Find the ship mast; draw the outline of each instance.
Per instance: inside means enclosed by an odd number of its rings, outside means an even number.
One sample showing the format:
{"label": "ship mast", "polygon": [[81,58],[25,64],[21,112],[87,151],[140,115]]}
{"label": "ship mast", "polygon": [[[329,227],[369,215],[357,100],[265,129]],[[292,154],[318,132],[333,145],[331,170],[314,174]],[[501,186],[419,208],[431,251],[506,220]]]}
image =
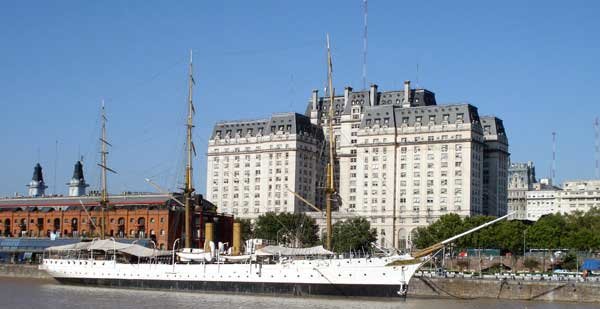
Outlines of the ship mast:
{"label": "ship mast", "polygon": [[192,244],[192,236],[191,225],[192,217],[191,213],[192,203],[192,195],[195,189],[193,188],[192,175],[193,170],[192,163],[192,158],[196,155],[195,147],[192,140],[193,118],[195,111],[192,98],[193,94],[193,87],[195,83],[193,77],[193,55],[190,49],[189,79],[188,104],[188,109],[186,143],[187,161],[185,175],[184,197],[185,201],[185,248],[191,248]]}
{"label": "ship mast", "polygon": [[327,231],[326,240],[326,249],[332,250],[332,220],[331,216],[332,212],[332,203],[335,192],[334,183],[334,176],[335,166],[334,157],[335,143],[333,131],[333,119],[334,91],[332,79],[332,61],[330,47],[329,36],[327,33],[327,49],[328,71],[328,85],[330,96],[330,100],[328,116],[329,153],[329,162],[327,166],[327,175],[326,198],[326,227]]}
{"label": "ship mast", "polygon": [[101,112],[101,116],[102,124],[100,141],[101,145],[101,162],[97,165],[101,167],[101,196],[100,205],[101,211],[100,234],[101,232],[100,238],[104,240],[106,228],[105,219],[105,209],[108,207],[109,203],[107,187],[107,171],[117,174],[115,171],[107,167],[107,157],[108,153],[107,146],[113,146],[107,141],[106,132],[106,125],[107,119],[105,109],[104,100],[102,100]]}

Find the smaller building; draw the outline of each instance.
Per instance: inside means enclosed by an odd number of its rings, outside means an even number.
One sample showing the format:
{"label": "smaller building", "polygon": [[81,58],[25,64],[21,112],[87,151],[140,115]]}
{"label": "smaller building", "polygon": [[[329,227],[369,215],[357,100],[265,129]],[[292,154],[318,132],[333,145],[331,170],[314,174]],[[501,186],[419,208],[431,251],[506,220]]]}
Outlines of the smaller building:
{"label": "smaller building", "polygon": [[532,190],[526,192],[526,220],[537,221],[542,215],[560,212],[562,212],[558,209],[556,200],[560,193],[560,188],[553,186],[551,180],[547,179],[541,179],[539,183],[535,183]]}
{"label": "smaller building", "polygon": [[[0,235],[7,238],[32,238],[61,239],[65,238],[86,239],[101,237],[102,210],[99,205],[99,196],[89,196],[77,197],[57,197],[0,199]],[[173,198],[181,199],[179,195],[157,194],[123,194],[109,196],[109,205],[104,211],[105,223],[105,237],[113,237],[118,239],[147,240],[160,249],[171,249],[175,241],[183,236],[184,210]],[[214,205],[197,195],[193,203],[196,205],[192,220],[193,240],[194,247],[201,249],[204,245],[204,225],[209,222],[215,225],[214,233],[216,241],[232,243],[233,216],[217,213]]]}
{"label": "smaller building", "polygon": [[508,171],[508,185],[507,183],[508,191],[508,212],[516,212],[510,219],[523,220],[527,220],[527,192],[533,189],[535,183],[537,182],[535,174],[535,167],[533,161],[529,161],[526,163],[521,163],[511,162]]}
{"label": "smaller building", "polygon": [[600,208],[600,180],[578,180],[574,181],[568,181],[563,184],[563,188],[558,197],[556,202],[558,205],[560,211],[566,213],[577,211],[587,212],[593,207]]}

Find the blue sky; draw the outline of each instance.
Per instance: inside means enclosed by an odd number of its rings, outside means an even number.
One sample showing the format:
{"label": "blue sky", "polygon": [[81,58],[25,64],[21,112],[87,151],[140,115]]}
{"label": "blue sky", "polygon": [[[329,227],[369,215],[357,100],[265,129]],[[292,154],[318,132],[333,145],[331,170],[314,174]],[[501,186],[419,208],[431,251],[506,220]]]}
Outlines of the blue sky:
{"label": "blue sky", "polygon": [[[112,145],[108,164],[120,173],[109,178],[111,192],[154,190],[143,181],[148,176],[167,189],[176,189],[182,176],[188,50],[193,48],[197,84],[194,97],[197,109],[195,138],[199,154],[195,176],[200,193],[205,191],[205,157],[207,137],[216,120],[266,117],[273,112],[294,111],[303,112],[312,89],[322,89],[325,83],[325,32],[332,36],[335,88],[362,86],[362,1],[270,1],[4,1],[0,2],[0,182],[0,196],[25,192],[37,160],[43,165],[49,193],[64,194],[78,155],[83,155],[86,178],[93,188],[99,183],[98,146],[100,100],[105,100],[109,116],[108,133]],[[368,81],[385,90],[399,89],[406,78],[415,81],[419,63],[419,85],[436,93],[438,103],[468,102],[477,106],[481,115],[493,114],[505,120],[513,161],[534,160],[538,176],[548,176],[551,164],[551,132],[558,132],[557,180],[592,178],[594,174],[594,116],[600,116],[598,93],[600,65],[598,1],[369,1]]]}

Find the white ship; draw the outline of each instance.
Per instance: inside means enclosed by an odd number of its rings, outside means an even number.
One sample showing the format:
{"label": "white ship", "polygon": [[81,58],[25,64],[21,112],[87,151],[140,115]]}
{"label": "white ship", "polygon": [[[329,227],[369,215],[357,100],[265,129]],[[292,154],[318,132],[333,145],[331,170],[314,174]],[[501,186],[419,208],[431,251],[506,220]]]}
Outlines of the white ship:
{"label": "white ship", "polygon": [[[370,296],[383,297],[405,296],[410,280],[421,265],[428,261],[430,257],[447,243],[508,217],[502,217],[412,254],[382,250],[379,255],[343,258],[322,247],[302,248],[288,248],[276,246],[268,246],[245,255],[227,255],[217,246],[209,241],[203,249],[191,248],[191,210],[194,190],[192,186],[192,155],[193,151],[192,134],[194,108],[192,102],[192,67],[190,62],[190,86],[188,107],[186,184],[183,192],[184,203],[176,201],[185,207],[185,248],[177,252],[174,245],[172,251],[153,250],[139,245],[122,243],[107,239],[49,248],[45,251],[41,268],[61,283],[151,289],[219,291],[220,292],[308,295]],[[327,227],[326,248],[332,248],[331,204],[335,194],[333,181],[334,147],[333,142],[328,145],[330,162],[327,167],[326,209]],[[106,190],[106,170],[111,171],[106,165],[106,137],[103,125],[102,150],[103,185],[101,207],[108,205]],[[328,52],[329,76],[329,91],[331,98],[329,117],[329,140],[333,141],[332,131],[333,93],[331,70],[331,56]],[[239,248],[239,229],[234,228],[233,248]],[[105,235],[104,216],[101,220],[101,235]],[[320,211],[318,207],[310,205]]]}
{"label": "white ship", "polygon": [[268,246],[246,256],[220,256],[212,250],[207,258],[204,252],[197,252],[203,259],[192,263],[193,256],[183,254],[190,262],[176,262],[176,251],[159,251],[136,245],[120,243],[114,240],[103,240],[49,248],[45,252],[41,267],[59,282],[67,284],[108,286],[113,287],[127,287],[147,289],[189,290],[242,293],[303,296],[322,295],[375,297],[390,297],[405,296],[410,280],[421,265],[429,260],[430,256],[449,242],[510,216],[506,215],[413,254],[395,254],[354,258],[336,258],[332,253],[321,246],[309,248],[287,248],[276,246]]}

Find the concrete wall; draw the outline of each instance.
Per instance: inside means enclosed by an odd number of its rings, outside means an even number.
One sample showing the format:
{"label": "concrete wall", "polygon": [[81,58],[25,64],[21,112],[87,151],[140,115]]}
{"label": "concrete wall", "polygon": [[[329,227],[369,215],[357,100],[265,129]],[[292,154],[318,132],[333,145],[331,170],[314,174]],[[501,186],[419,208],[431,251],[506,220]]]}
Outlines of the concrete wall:
{"label": "concrete wall", "polygon": [[600,284],[577,282],[558,282],[522,281],[512,280],[506,281],[498,280],[476,279],[462,279],[413,277],[409,285],[408,295],[420,297],[443,297],[465,299],[485,298],[498,299],[525,300],[552,301],[581,302],[600,302]]}
{"label": "concrete wall", "polygon": [[53,278],[48,275],[45,271],[39,270],[38,265],[11,264],[0,264],[0,277],[23,278],[45,279],[54,280]]}

